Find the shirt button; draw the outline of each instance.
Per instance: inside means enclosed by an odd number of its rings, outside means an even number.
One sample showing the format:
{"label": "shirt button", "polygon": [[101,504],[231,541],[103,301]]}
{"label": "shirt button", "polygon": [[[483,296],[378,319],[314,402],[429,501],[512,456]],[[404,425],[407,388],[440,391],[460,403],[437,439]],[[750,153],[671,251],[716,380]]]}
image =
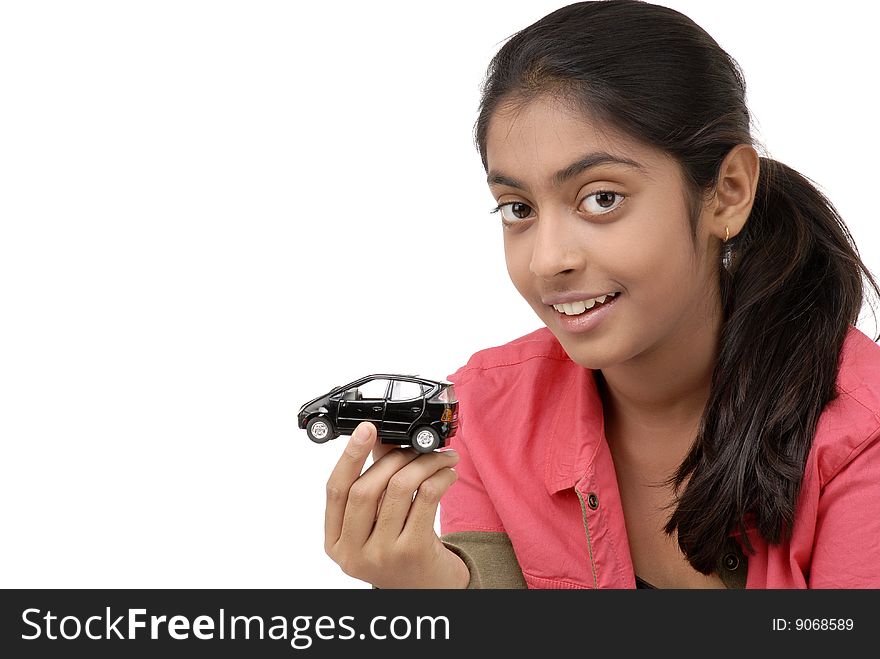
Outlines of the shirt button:
{"label": "shirt button", "polygon": [[598,496],[594,492],[590,492],[587,498],[587,502],[590,509],[595,510],[598,508],[599,504]]}
{"label": "shirt button", "polygon": [[727,553],[723,559],[723,563],[726,569],[733,571],[737,569],[739,565],[739,558],[733,553]]}

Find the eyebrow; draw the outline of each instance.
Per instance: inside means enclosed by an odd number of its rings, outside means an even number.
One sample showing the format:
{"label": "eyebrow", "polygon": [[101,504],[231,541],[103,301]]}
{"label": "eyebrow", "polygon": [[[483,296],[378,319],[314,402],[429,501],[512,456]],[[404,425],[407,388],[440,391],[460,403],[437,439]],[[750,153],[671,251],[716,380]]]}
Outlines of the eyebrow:
{"label": "eyebrow", "polygon": [[[647,174],[645,167],[636,161],[626,158],[612,155],[605,152],[593,152],[585,155],[569,165],[555,173],[551,179],[554,186],[558,187],[575,176],[589,169],[601,165],[614,164],[627,166]],[[489,172],[487,179],[488,186],[502,185],[530,192],[528,186],[516,179],[494,170]]]}

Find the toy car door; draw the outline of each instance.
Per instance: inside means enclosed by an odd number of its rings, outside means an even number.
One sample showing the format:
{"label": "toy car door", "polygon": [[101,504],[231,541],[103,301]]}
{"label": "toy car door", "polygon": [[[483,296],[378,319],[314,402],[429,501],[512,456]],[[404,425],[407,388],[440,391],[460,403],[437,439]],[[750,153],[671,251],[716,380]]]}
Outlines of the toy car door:
{"label": "toy car door", "polygon": [[414,423],[422,417],[425,407],[424,386],[416,382],[404,380],[392,380],[391,390],[387,404],[381,433],[388,438],[400,438],[403,443],[408,443],[410,431]]}
{"label": "toy car door", "polygon": [[342,398],[339,402],[337,418],[337,429],[343,434],[350,434],[358,424],[364,421],[370,421],[380,430],[385,411],[386,397],[390,381],[386,379],[372,379],[343,392]]}

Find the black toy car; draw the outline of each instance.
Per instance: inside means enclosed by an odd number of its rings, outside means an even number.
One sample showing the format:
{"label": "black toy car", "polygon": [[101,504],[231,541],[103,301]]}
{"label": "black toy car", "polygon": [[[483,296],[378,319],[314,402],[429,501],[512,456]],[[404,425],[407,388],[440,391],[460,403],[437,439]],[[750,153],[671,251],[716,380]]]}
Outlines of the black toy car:
{"label": "black toy car", "polygon": [[425,453],[444,446],[455,433],[458,425],[458,404],[452,383],[432,380],[409,375],[372,374],[337,388],[304,404],[298,412],[298,427],[306,430],[309,438],[316,443],[323,443],[342,434],[350,435],[359,423],[369,420],[377,427],[380,442],[411,446],[418,452]]}

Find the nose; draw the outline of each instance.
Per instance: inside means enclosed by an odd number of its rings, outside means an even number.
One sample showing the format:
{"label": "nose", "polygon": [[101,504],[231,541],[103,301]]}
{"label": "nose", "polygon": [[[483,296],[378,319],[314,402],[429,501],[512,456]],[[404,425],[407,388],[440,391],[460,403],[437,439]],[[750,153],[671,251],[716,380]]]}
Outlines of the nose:
{"label": "nose", "polygon": [[582,252],[573,220],[564,210],[559,212],[543,213],[535,224],[533,233],[534,239],[529,269],[531,273],[540,278],[548,280],[560,274],[575,270],[582,267]]}

